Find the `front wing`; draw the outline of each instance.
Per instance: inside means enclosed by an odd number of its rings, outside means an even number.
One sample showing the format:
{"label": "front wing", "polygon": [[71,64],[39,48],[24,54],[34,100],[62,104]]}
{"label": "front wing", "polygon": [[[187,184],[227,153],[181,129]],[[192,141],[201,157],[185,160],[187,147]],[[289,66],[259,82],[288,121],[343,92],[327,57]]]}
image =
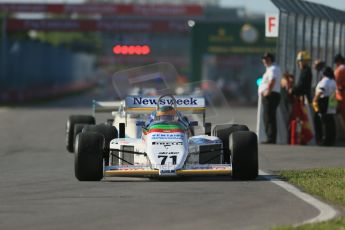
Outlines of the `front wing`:
{"label": "front wing", "polygon": [[108,177],[115,176],[131,176],[135,177],[142,176],[189,176],[198,175],[196,176],[211,175],[230,175],[232,171],[231,165],[227,164],[210,164],[206,165],[205,164],[201,165],[195,165],[185,166],[184,168],[176,170],[169,170],[169,167],[165,170],[161,170],[155,169],[149,166],[141,166],[143,165],[137,166],[130,165],[120,166],[105,166],[104,171],[104,176]]}

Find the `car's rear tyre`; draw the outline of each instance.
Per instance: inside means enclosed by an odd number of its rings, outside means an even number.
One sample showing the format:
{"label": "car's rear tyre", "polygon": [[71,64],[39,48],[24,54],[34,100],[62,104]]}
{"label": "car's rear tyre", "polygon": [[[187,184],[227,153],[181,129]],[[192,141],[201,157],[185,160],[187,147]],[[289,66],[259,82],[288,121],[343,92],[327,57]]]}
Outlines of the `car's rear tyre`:
{"label": "car's rear tyre", "polygon": [[232,169],[232,175],[233,179],[238,180],[254,180],[258,175],[258,145],[257,136],[254,132],[248,131],[236,131],[231,134],[229,139],[231,155]]}
{"label": "car's rear tyre", "polygon": [[112,119],[107,119],[107,122],[106,120],[105,124],[110,125],[112,126],[114,122],[114,121],[113,117]]}
{"label": "car's rear tyre", "polygon": [[81,133],[84,127],[88,125],[86,124],[75,124],[74,127],[74,134],[73,132],[74,137],[73,140],[75,144],[76,136],[80,133]]}
{"label": "car's rear tyre", "polygon": [[74,141],[75,137],[74,133],[75,125],[78,124],[95,124],[95,119],[93,116],[85,115],[70,115],[68,119],[66,125],[66,147],[68,151],[72,153],[74,150]]}
{"label": "car's rear tyre", "polygon": [[99,124],[97,125],[87,125],[84,127],[82,132],[95,132],[101,134],[104,138],[104,143],[103,156],[105,160],[105,165],[107,165],[109,164],[110,144],[111,140],[118,138],[118,132],[115,126],[104,124]]}
{"label": "car's rear tyre", "polygon": [[223,124],[221,125],[216,125],[214,129],[213,130],[212,135],[217,137],[222,140],[223,145],[224,161],[224,162],[229,163],[230,163],[230,158],[229,141],[229,137],[233,132],[238,131],[249,131],[248,127],[246,125],[232,124]]}
{"label": "car's rear tyre", "polygon": [[82,132],[77,135],[75,145],[75,174],[76,178],[80,181],[100,181],[103,177],[103,158],[104,138],[101,134],[93,132]]}

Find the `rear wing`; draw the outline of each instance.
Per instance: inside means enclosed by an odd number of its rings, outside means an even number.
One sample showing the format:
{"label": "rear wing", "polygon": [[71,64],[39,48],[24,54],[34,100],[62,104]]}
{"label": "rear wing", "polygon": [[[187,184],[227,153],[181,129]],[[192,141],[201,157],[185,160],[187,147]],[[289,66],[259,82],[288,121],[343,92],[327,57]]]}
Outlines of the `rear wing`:
{"label": "rear wing", "polygon": [[[125,100],[125,109],[126,119],[128,114],[149,114],[156,110],[159,96],[128,96]],[[203,119],[203,125],[205,125],[206,111],[206,107],[205,98],[200,96],[175,96],[176,102],[176,109],[186,114],[198,114],[202,115]],[[169,105],[173,105],[172,97],[168,99],[166,98],[162,98],[159,103],[160,106]]]}
{"label": "rear wing", "polygon": [[123,102],[119,101],[99,101],[93,100],[92,107],[94,115],[96,113],[102,113],[118,111],[123,105]]}
{"label": "rear wing", "polygon": [[[129,114],[149,114],[156,110],[159,97],[153,96],[128,96],[125,100],[125,112]],[[198,114],[204,114],[206,110],[205,102],[205,98],[200,96],[175,96],[176,100],[177,110],[185,113]],[[173,102],[171,98],[168,99],[164,98],[159,101],[159,106],[169,105],[173,105]]]}
{"label": "rear wing", "polygon": [[[132,114],[149,114],[156,110],[159,96],[127,96],[124,101],[93,101],[93,115],[95,116],[96,113],[104,113],[111,112],[120,111],[120,110],[125,112],[126,124],[127,122],[127,115]],[[199,114],[203,116],[203,123],[205,123],[206,107],[205,98],[200,96],[175,96],[176,100],[177,110],[182,112],[186,114]],[[160,102],[160,106],[168,105],[172,105],[173,103],[172,99],[167,99],[163,98]]]}

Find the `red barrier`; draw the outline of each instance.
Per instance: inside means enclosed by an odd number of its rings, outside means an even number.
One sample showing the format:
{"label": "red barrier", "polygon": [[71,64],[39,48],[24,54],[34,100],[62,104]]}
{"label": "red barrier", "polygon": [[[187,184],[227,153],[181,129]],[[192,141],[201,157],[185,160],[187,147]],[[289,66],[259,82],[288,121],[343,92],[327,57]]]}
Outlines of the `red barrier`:
{"label": "red barrier", "polygon": [[19,3],[14,4],[12,3],[0,3],[0,11],[4,11],[12,13],[18,13],[22,12],[27,13],[43,13],[66,14],[71,14],[75,13],[82,14],[100,14],[104,15],[125,16],[145,16],[149,17],[156,16],[168,16],[179,17],[183,16],[187,17],[196,16],[203,16],[203,10],[202,6],[198,5],[185,5],[163,4],[117,4],[101,3],[79,4],[49,4]]}
{"label": "red barrier", "polygon": [[103,31],[136,33],[139,32],[146,32],[144,33],[155,32],[161,33],[170,32],[187,32],[189,28],[186,21],[182,20],[175,21],[165,20],[152,21],[152,20],[110,20],[79,20],[57,19],[8,19],[7,22],[7,31],[14,31],[38,30],[49,31],[60,30],[67,31]]}

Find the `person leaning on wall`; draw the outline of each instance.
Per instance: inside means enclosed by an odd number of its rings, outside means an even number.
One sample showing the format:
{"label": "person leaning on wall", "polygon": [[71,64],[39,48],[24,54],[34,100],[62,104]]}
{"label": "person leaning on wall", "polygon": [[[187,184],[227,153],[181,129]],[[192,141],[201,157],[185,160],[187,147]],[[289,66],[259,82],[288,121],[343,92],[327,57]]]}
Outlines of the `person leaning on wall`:
{"label": "person leaning on wall", "polygon": [[315,90],[315,95],[313,99],[313,106],[315,113],[314,119],[316,132],[316,138],[317,144],[326,146],[330,146],[334,145],[336,136],[336,130],[334,117],[336,112],[337,103],[335,93],[336,95],[336,83],[334,79],[334,75],[333,71],[331,67],[326,67],[323,72],[322,79],[318,83]]}
{"label": "person leaning on wall", "polygon": [[300,74],[297,83],[294,87],[291,88],[290,93],[295,96],[302,96],[306,98],[310,104],[311,100],[311,93],[312,77],[312,73],[311,68],[309,62],[310,64],[311,59],[309,53],[306,51],[299,51],[297,55],[297,63],[300,70]]}
{"label": "person leaning on wall", "polygon": [[269,53],[265,53],[262,57],[263,64],[266,68],[263,78],[262,82],[259,88],[259,93],[262,97],[263,113],[263,117],[266,135],[267,135],[267,140],[261,143],[276,144],[277,132],[277,126],[276,111],[280,101],[280,92],[281,88],[280,84],[281,80],[281,72],[279,67],[275,63],[275,58],[273,54]]}

